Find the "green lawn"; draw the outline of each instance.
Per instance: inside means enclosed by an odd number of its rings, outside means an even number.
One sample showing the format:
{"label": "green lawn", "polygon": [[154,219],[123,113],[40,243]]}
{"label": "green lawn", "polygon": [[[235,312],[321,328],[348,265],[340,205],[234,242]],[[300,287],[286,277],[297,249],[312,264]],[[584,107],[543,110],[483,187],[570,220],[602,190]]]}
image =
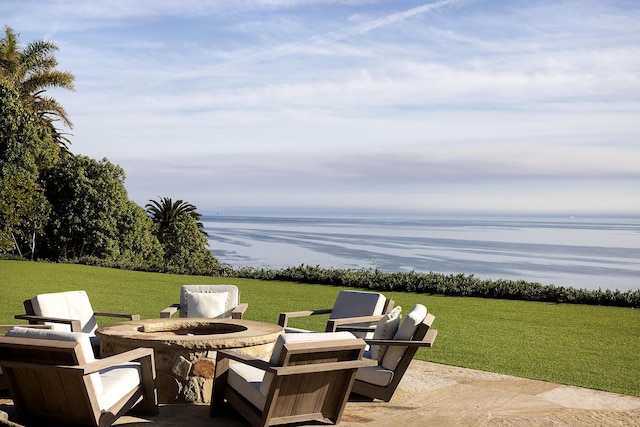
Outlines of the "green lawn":
{"label": "green lawn", "polygon": [[[416,303],[422,303],[437,317],[434,326],[440,332],[433,348],[420,350],[417,357],[423,360],[639,396],[640,388],[640,310],[624,308],[514,301],[390,292],[385,294],[402,307],[405,313]],[[242,301],[250,304],[245,318],[277,323],[279,312],[331,307],[340,288],[327,286],[283,282],[145,273],[78,265],[8,261],[0,261],[0,323],[14,323],[13,314],[23,313],[22,301],[39,293],[86,289],[95,310],[139,313],[144,318],[159,317],[160,310],[178,301],[180,284],[233,283],[240,288]],[[326,319],[316,317],[313,321],[296,319],[292,325],[321,329]],[[100,318],[99,323],[104,324],[112,319]]]}

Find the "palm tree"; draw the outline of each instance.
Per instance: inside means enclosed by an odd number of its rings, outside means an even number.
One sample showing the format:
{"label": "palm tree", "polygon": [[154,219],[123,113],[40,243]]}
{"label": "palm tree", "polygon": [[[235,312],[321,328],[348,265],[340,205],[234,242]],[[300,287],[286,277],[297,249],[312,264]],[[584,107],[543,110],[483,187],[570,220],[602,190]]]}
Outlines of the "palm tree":
{"label": "palm tree", "polygon": [[69,152],[66,147],[69,142],[64,133],[58,131],[53,124],[54,121],[61,121],[67,128],[72,128],[72,124],[65,110],[60,103],[52,97],[44,95],[48,88],[62,88],[74,90],[74,75],[70,72],[57,70],[58,62],[53,53],[58,50],[57,45],[50,41],[40,40],[28,43],[24,49],[20,48],[18,36],[10,27],[6,26],[4,35],[0,37],[0,76],[11,83],[19,93],[24,105],[35,113],[47,120],[52,129],[55,140],[65,152]]}
{"label": "palm tree", "polygon": [[179,200],[173,202],[171,198],[165,197],[159,201],[149,200],[149,204],[145,205],[146,211],[153,221],[159,223],[160,228],[165,228],[171,224],[182,215],[187,215],[191,217],[195,220],[199,230],[204,236],[208,236],[205,230],[202,222],[200,222],[202,215],[196,211],[196,206],[190,203]]}

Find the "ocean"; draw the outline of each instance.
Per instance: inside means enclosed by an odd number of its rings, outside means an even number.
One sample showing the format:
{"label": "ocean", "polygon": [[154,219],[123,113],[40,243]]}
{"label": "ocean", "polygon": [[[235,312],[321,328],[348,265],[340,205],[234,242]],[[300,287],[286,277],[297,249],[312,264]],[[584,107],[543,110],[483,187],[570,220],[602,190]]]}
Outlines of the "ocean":
{"label": "ocean", "polygon": [[249,266],[259,268],[278,269],[302,264],[327,268],[354,269],[379,269],[385,272],[431,272],[450,274],[470,274],[483,279],[525,280],[539,283],[590,289],[632,290],[640,289],[640,218],[516,217],[427,217],[421,218],[302,216],[237,216],[209,215],[202,218],[212,251],[222,264],[238,267]]}

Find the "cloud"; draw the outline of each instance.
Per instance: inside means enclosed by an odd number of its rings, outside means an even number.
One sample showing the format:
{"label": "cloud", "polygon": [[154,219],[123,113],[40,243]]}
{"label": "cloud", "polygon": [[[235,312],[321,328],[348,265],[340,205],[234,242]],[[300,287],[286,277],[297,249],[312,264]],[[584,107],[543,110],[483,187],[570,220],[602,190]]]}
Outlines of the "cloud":
{"label": "cloud", "polygon": [[75,122],[72,150],[98,158],[107,157],[127,170],[127,186],[141,203],[161,193],[215,208],[217,203],[228,205],[285,205],[288,201],[310,206],[375,206],[382,198],[393,206],[450,208],[530,206],[553,209],[583,206],[629,209],[637,196],[640,121],[640,55],[638,25],[640,9],[624,2],[562,1],[519,2],[439,1],[411,4],[386,1],[155,1],[75,2],[0,3],[0,12],[25,40],[38,39],[46,31],[60,46],[59,63],[76,74],[77,93],[55,93]]}

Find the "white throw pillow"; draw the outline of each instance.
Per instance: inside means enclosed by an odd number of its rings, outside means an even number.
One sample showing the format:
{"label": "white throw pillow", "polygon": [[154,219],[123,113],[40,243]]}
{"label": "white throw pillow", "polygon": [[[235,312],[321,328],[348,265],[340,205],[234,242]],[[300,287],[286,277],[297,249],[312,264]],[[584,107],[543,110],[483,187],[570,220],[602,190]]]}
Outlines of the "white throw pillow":
{"label": "white throw pillow", "polygon": [[[378,322],[373,335],[373,339],[381,339],[383,340],[392,339],[396,333],[400,324],[400,319],[401,307],[397,306],[386,313]],[[371,358],[381,362],[388,347],[384,345],[371,345],[370,351],[371,353]]]}
{"label": "white throw pillow", "polygon": [[222,316],[227,310],[227,302],[229,298],[229,292],[218,292],[214,293],[208,292],[192,292],[186,291],[187,301],[187,317],[195,317],[214,318]]}
{"label": "white throw pillow", "polygon": [[[427,308],[421,304],[416,304],[408,314],[403,321],[394,337],[395,340],[411,340],[419,325],[427,316]],[[406,346],[391,346],[385,353],[382,362],[383,367],[390,370],[395,370],[399,363],[406,349]]]}

